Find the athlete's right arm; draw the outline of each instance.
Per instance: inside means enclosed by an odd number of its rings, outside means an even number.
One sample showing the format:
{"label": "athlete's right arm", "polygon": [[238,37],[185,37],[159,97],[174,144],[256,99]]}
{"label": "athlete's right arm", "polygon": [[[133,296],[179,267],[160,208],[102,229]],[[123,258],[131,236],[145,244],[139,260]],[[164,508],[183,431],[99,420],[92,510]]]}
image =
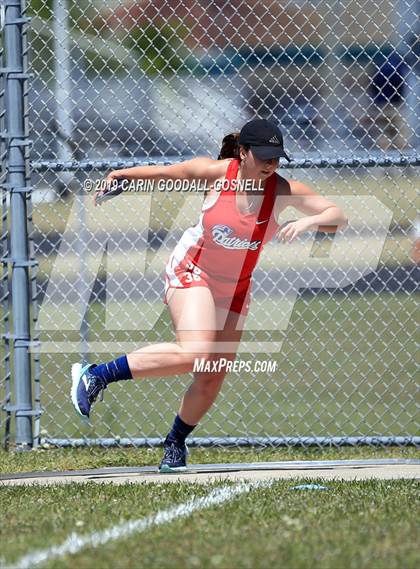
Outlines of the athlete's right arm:
{"label": "athlete's right arm", "polygon": [[214,160],[206,157],[201,157],[171,165],[161,165],[141,166],[111,171],[106,180],[110,182],[116,179],[125,179],[134,180],[138,179],[151,180],[172,180],[176,179],[199,180],[206,181],[210,184],[214,183],[217,179],[224,176],[227,166],[225,161]]}

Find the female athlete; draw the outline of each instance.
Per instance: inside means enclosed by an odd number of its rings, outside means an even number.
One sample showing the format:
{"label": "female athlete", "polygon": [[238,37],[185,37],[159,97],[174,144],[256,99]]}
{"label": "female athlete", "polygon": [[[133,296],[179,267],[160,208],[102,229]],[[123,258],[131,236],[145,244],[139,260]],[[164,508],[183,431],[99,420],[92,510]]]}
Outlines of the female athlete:
{"label": "female athlete", "polygon": [[[203,157],[168,166],[143,166],[112,171],[107,178],[110,184],[119,179],[176,180],[204,181],[210,188],[197,225],[186,230],[169,259],[166,269],[166,288],[164,301],[168,306],[176,334],[176,342],[150,345],[104,364],[72,365],[72,401],[79,415],[89,417],[92,404],[110,383],[122,380],[179,374],[193,371],[195,362],[230,362],[235,359],[250,301],[251,277],[264,244],[276,234],[280,240],[290,242],[304,232],[311,230],[333,231],[346,225],[347,219],[341,209],[300,182],[285,179],[276,173],[280,157],[288,158],[284,150],[281,130],[272,122],[258,119],[247,123],[239,133],[225,136],[218,160]],[[195,372],[193,381],[185,393],[171,429],[164,442],[164,456],[159,468],[161,472],[185,471],[187,451],[185,440],[213,404],[221,388],[226,372],[220,365],[206,366],[206,371]],[[281,227],[276,222],[280,213],[289,205],[304,213],[304,217],[287,223]]]}

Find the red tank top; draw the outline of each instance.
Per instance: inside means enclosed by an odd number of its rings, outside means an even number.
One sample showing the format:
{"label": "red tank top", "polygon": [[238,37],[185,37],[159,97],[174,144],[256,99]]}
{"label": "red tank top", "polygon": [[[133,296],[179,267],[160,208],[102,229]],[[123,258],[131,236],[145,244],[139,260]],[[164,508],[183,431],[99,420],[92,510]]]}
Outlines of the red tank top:
{"label": "red tank top", "polygon": [[[259,212],[244,214],[240,212],[237,206],[236,196],[237,192],[233,187],[226,190],[221,190],[215,202],[211,205],[203,208],[199,222],[196,226],[186,230],[170,258],[167,268],[174,275],[178,274],[183,270],[187,263],[192,263],[203,271],[210,278],[234,283],[250,278],[255,267],[264,245],[270,240],[278,229],[278,225],[274,218],[274,208],[277,180],[275,173],[266,180],[263,192],[264,196]],[[236,180],[240,161],[233,159],[229,164],[225,178],[229,181]]]}

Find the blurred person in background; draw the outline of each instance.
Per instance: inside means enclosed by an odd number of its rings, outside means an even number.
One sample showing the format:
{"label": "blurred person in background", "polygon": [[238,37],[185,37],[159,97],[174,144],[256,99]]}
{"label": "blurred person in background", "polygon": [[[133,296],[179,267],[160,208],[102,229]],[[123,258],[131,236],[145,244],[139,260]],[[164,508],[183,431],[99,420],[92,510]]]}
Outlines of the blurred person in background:
{"label": "blurred person in background", "polygon": [[381,64],[377,66],[368,90],[372,103],[369,108],[369,114],[363,120],[363,125],[371,138],[381,150],[385,151],[393,149],[403,150],[407,145],[408,130],[402,109],[407,91],[406,78],[408,67],[403,57],[397,51],[393,51],[385,57]]}

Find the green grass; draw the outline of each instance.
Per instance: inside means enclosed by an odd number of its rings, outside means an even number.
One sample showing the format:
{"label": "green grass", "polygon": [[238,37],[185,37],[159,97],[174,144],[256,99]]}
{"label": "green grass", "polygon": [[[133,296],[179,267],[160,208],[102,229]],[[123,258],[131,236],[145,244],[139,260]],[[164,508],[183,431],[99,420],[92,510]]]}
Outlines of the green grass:
{"label": "green grass", "polygon": [[[197,436],[271,435],[276,436],[418,434],[414,419],[417,413],[415,398],[416,344],[415,297],[404,294],[367,295],[338,296],[299,300],[294,307],[289,324],[285,330],[245,332],[244,339],[265,342],[278,340],[275,353],[241,353],[240,359],[274,359],[277,363],[277,372],[269,374],[229,374],[217,402],[195,432]],[[69,381],[71,364],[78,359],[78,353],[41,354],[42,378],[42,404],[44,408],[41,424],[44,437],[154,437],[166,434],[185,388],[191,380],[191,375],[115,383],[105,393],[105,402],[95,405],[90,426],[83,425],[78,419],[69,401]],[[93,362],[106,361],[121,354],[118,342],[129,343],[133,350],[143,342],[173,341],[174,337],[166,309],[151,332],[131,331],[124,332],[106,330],[104,306],[92,305],[89,315],[91,342],[114,342],[116,351],[90,354]],[[41,340],[60,341],[64,351],[69,341],[77,342],[78,332],[64,332],[59,330],[41,334]],[[255,318],[270,317],[280,311],[274,296],[263,301],[256,307]],[[139,304],[139,320],[143,313]]]}
{"label": "green grass", "polygon": [[[187,519],[182,519],[94,548],[87,548],[75,555],[52,560],[44,567],[58,569],[110,569],[167,567],[176,569],[219,568],[225,569],[283,567],[289,569],[414,569],[419,563],[418,545],[419,483],[415,481],[324,482],[330,490],[317,492],[291,490],[296,481],[276,481],[272,487],[255,489],[222,505],[194,513]],[[6,487],[1,490],[2,516],[8,522],[0,527],[3,559],[9,563],[34,550],[61,544],[74,530],[81,536],[127,521],[142,518],[195,497],[207,495],[217,484],[201,485],[178,483],[155,485],[98,485],[89,483],[85,485],[34,487]]]}
{"label": "green grass", "polygon": [[[276,436],[417,434],[415,392],[416,354],[416,301],[414,295],[390,293],[310,298],[295,302],[290,322],[286,323],[287,303],[276,296],[273,282],[273,294],[253,303],[248,322],[266,321],[279,329],[244,333],[244,341],[279,342],[275,353],[242,353],[241,359],[274,359],[278,366],[275,374],[229,374],[216,404],[197,429],[197,436],[271,435]],[[71,364],[79,359],[79,330],[66,331],[65,321],[80,313],[79,306],[50,307],[47,301],[40,312],[50,317],[59,329],[41,332],[41,341],[57,343],[58,353],[41,353],[41,385],[43,413],[41,423],[43,437],[154,437],[165,434],[192,375],[150,379],[111,386],[105,394],[105,403],[96,405],[90,427],[80,423],[69,401],[69,380]],[[104,307],[95,302],[89,309],[89,341],[114,345],[90,354],[91,361],[107,361],[142,344],[175,340],[167,311],[159,300],[155,302],[121,303],[111,320],[123,328],[119,330],[106,330]],[[374,196],[394,212],[393,222],[408,226],[415,217],[415,178],[365,177],[355,175],[340,179],[320,178],[314,188],[326,195]],[[130,199],[146,200],[147,196],[127,196],[102,208],[88,207],[88,229],[109,231],[115,226],[126,229],[137,229],[148,226],[150,219],[143,201],[137,210]],[[39,204],[34,207],[34,226],[44,233],[64,231],[67,223],[75,230],[78,226],[77,211],[61,201],[55,204]],[[190,211],[174,221],[174,203],[181,205],[183,195],[156,195],[153,204],[155,227],[180,227],[197,221],[196,212]],[[396,264],[407,261],[411,245],[410,238],[390,234],[383,249],[381,263]],[[290,266],[297,266],[307,262],[297,249],[279,249],[260,260],[276,267],[282,266],[280,258],[285,255]],[[136,327],[164,309],[152,330],[142,332]],[[363,209],[367,225],[376,223],[366,205]],[[122,314],[126,314],[133,330],[125,330]],[[128,271],[133,262],[131,256],[121,268]],[[76,353],[66,349],[71,342],[76,343]],[[156,252],[157,265],[162,271],[163,261]],[[327,264],[327,259],[317,257],[311,261]],[[69,255],[62,261],[68,268],[72,262]],[[52,255],[42,269],[49,272]],[[130,346],[129,350],[120,348],[119,343]],[[349,255],[356,255],[349,245]],[[0,425],[3,431],[4,413]]]}
{"label": "green grass", "polygon": [[[97,447],[87,448],[43,448],[27,452],[6,452],[0,449],[0,473],[25,472],[56,470],[70,470],[107,467],[136,467],[157,465],[160,461],[163,451],[159,448],[110,448],[106,449]],[[190,463],[204,464],[302,460],[327,460],[391,458],[420,459],[420,450],[413,447],[388,447],[384,448],[368,447],[352,447],[328,448],[310,447],[303,448],[191,448]]]}

